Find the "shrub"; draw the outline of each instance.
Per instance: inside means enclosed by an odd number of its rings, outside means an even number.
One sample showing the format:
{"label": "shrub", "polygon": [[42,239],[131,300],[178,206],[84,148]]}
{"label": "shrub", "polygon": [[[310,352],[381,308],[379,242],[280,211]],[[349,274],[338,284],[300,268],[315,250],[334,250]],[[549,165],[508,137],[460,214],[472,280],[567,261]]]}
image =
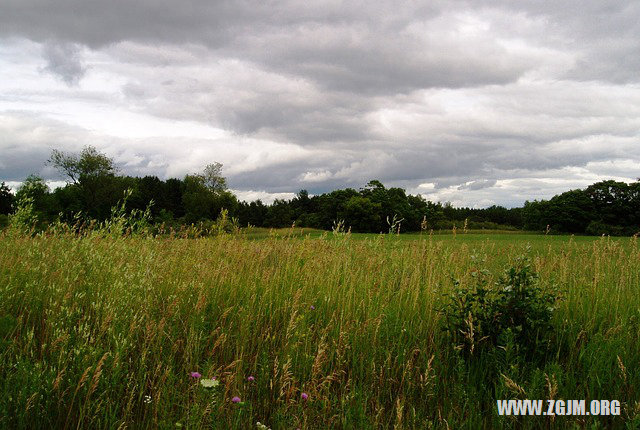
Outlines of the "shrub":
{"label": "shrub", "polygon": [[14,230],[24,234],[27,234],[34,231],[38,227],[39,221],[38,216],[34,208],[34,201],[32,197],[27,196],[18,199],[15,207],[15,211],[9,216],[9,221],[10,225]]}
{"label": "shrub", "polygon": [[215,222],[213,224],[211,229],[213,233],[217,234],[232,233],[238,233],[240,229],[238,219],[234,217],[229,217],[228,210],[223,208]]}
{"label": "shrub", "polygon": [[515,266],[510,268],[491,285],[488,281],[490,273],[485,270],[472,272],[476,282],[471,288],[462,288],[456,280],[456,291],[450,295],[449,301],[443,310],[445,329],[456,346],[468,359],[485,351],[514,349],[517,355],[527,358],[533,358],[546,351],[553,330],[552,318],[559,296],[554,287],[548,292],[541,288],[538,276],[531,268],[529,258],[519,257]]}
{"label": "shrub", "polygon": [[632,227],[627,227],[607,224],[603,222],[599,221],[591,221],[586,229],[586,233],[590,235],[600,236],[604,235],[615,236],[631,236],[635,233],[635,229]]}

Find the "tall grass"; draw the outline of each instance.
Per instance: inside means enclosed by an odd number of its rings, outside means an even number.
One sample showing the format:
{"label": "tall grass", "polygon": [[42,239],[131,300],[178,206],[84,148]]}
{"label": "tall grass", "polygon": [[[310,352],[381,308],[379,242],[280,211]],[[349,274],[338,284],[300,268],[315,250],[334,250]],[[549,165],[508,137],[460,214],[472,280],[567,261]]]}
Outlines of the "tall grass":
{"label": "tall grass", "polygon": [[[0,427],[13,428],[255,428],[258,421],[272,428],[496,428],[590,426],[640,426],[640,250],[635,239],[556,240],[543,236],[513,236],[508,241],[468,240],[461,234],[454,240],[442,240],[425,235],[409,242],[390,235],[354,241],[349,235],[302,239],[275,235],[260,241],[229,235],[196,239],[54,235],[24,236],[6,232],[0,239]],[[456,280],[463,286],[473,283],[472,271],[485,267],[496,277],[524,253],[528,253],[543,286],[560,285],[563,297],[554,315],[554,346],[542,362],[531,363],[505,353],[501,363],[464,359],[447,339],[440,312]],[[621,417],[497,417],[495,398],[618,399],[623,404]],[[220,381],[220,386],[206,390],[190,372]]]}

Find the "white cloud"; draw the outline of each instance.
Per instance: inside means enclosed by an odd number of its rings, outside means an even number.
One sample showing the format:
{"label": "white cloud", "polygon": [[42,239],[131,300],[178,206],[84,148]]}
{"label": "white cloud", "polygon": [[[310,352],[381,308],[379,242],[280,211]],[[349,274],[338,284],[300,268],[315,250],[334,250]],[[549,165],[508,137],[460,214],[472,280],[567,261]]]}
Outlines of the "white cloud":
{"label": "white cloud", "polygon": [[289,200],[295,197],[295,193],[270,193],[265,191],[243,190],[231,190],[238,198],[241,201],[253,201],[260,200],[266,204],[271,204],[274,200],[278,199],[282,199]]}

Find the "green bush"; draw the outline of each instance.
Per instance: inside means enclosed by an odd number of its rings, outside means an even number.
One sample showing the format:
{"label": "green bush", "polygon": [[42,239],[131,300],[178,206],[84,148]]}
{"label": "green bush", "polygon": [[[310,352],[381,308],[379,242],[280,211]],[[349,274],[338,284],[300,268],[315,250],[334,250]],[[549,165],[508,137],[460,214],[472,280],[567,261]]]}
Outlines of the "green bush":
{"label": "green bush", "polygon": [[604,235],[611,236],[631,236],[637,232],[638,227],[613,225],[607,224],[603,222],[599,221],[591,221],[586,229],[586,233],[590,235],[600,236]]}
{"label": "green bush", "polygon": [[456,291],[450,295],[449,301],[443,310],[445,330],[453,341],[456,348],[469,358],[499,349],[504,350],[509,349],[515,351],[516,355],[529,359],[546,352],[553,329],[552,318],[559,297],[556,290],[546,291],[541,288],[538,276],[531,268],[528,258],[519,256],[515,266],[508,269],[493,283],[488,282],[490,274],[487,270],[471,272],[476,281],[474,286],[467,288],[461,288],[459,282],[455,281]]}
{"label": "green bush", "polygon": [[9,217],[10,226],[15,230],[25,234],[35,231],[38,227],[39,223],[38,215],[34,208],[34,198],[27,196],[17,200],[15,210]]}

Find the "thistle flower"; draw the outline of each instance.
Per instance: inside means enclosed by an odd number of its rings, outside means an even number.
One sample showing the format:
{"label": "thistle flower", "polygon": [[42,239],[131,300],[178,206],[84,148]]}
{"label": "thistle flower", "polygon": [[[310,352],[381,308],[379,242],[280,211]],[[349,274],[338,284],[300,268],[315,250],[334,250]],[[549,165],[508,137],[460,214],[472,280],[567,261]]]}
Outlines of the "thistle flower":
{"label": "thistle flower", "polygon": [[305,400],[305,402],[308,398],[308,394],[304,392],[302,392],[301,395],[302,400]]}
{"label": "thistle flower", "polygon": [[202,375],[198,372],[191,372],[190,375],[192,378],[197,379],[201,378]]}
{"label": "thistle flower", "polygon": [[247,381],[250,382],[254,382],[255,380],[254,376],[248,376]]}
{"label": "thistle flower", "polygon": [[240,397],[236,396],[231,399],[231,401],[234,403],[240,403],[241,401]]}

